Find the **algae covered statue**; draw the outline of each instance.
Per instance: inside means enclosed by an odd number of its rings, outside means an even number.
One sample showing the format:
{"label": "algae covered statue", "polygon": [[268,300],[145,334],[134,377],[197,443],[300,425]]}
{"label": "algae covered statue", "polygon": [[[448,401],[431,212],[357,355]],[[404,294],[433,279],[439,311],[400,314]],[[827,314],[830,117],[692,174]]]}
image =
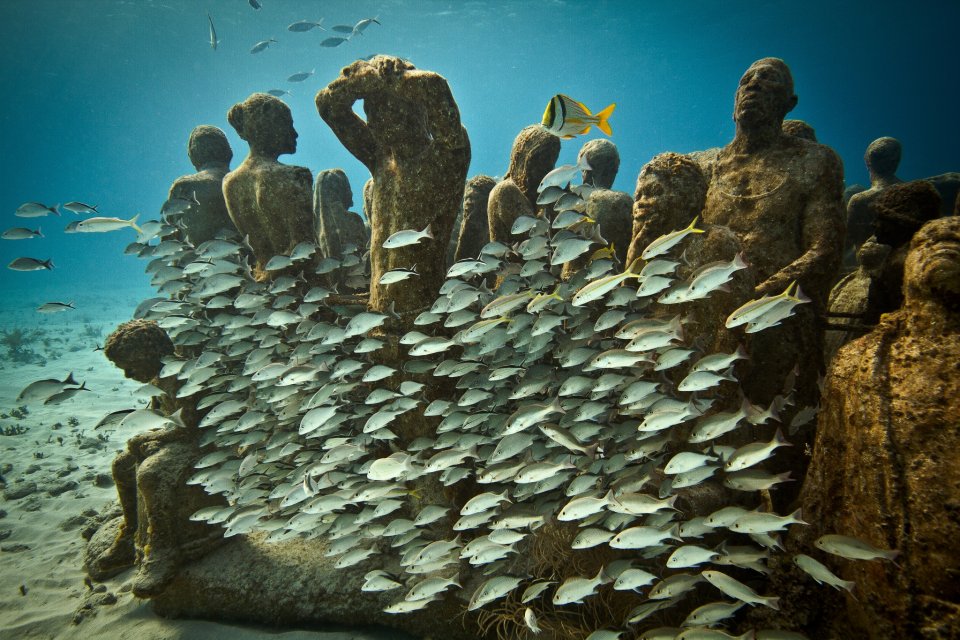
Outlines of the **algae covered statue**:
{"label": "algae covered statue", "polygon": [[753,296],[778,295],[795,282],[812,300],[789,327],[779,327],[754,336],[747,348],[753,356],[749,364],[754,372],[741,379],[750,398],[767,402],[777,394],[794,366],[799,364],[798,401],[803,404],[816,402],[816,379],[822,367],[822,333],[816,315],[822,312],[840,263],[846,221],[842,209],[843,175],[841,160],[831,148],[782,132],[783,117],[797,104],[791,72],[782,59],[764,58],[752,64],[742,76],[736,94],[733,118],[737,126],[734,138],[726,147],[697,156],[710,182],[702,219],[705,224],[726,226],[740,238],[745,260],[752,267],[756,282]]}
{"label": "algae covered statue", "polygon": [[956,422],[960,413],[960,248],[960,218],[950,217],[930,221],[914,236],[905,260],[902,309],[884,316],[874,331],[840,349],[825,382],[816,444],[803,492],[803,518],[817,525],[804,533],[810,540],[821,534],[839,533],[854,536],[876,547],[901,550],[896,566],[888,562],[856,563],[838,562],[835,567],[842,578],[856,581],[855,597],[839,602],[839,610],[820,621],[835,632],[810,637],[949,638],[960,637],[960,590],[956,579],[960,566],[956,547],[960,529],[956,506],[960,503],[960,467],[955,463],[960,437]]}
{"label": "algae covered statue", "polygon": [[356,213],[349,210],[353,203],[353,196],[350,184],[345,173],[340,169],[330,169],[319,172],[316,177],[314,199],[314,225],[319,251],[325,257],[342,257],[344,244],[353,244],[361,250],[365,248],[369,240],[369,230],[365,227],[363,219]]}
{"label": "algae covered statue", "polygon": [[[371,287],[369,304],[372,309],[386,311],[392,301],[398,313],[414,312],[432,299],[445,276],[445,255],[457,211],[460,206],[470,157],[469,138],[460,121],[459,110],[445,79],[436,73],[416,69],[412,64],[398,58],[380,55],[368,61],[359,60],[344,68],[339,76],[316,95],[316,105],[319,113],[345,147],[371,171],[373,182],[371,229]],[[423,231],[429,227],[433,239],[425,243],[385,250],[381,246],[394,233],[405,230]],[[404,281],[402,294],[389,284],[379,284],[383,274],[395,268],[411,269],[416,263],[419,276]],[[366,121],[353,113],[353,104],[362,100]]]}
{"label": "algae covered statue", "polygon": [[235,228],[229,216],[223,194],[222,184],[229,167],[233,154],[225,134],[218,126],[200,125],[193,129],[188,140],[188,155],[197,173],[180,177],[171,186],[167,202],[164,207],[164,213],[169,217],[179,214],[183,217],[178,221],[185,230],[186,237],[195,247],[212,238],[221,230]]}
{"label": "algae covered statue", "polygon": [[847,204],[847,234],[845,244],[844,263],[848,266],[854,266],[856,253],[861,244],[874,233],[874,221],[876,217],[875,203],[878,196],[889,187],[904,182],[896,174],[902,155],[902,146],[897,139],[890,137],[880,137],[869,144],[864,155],[864,161],[870,175],[870,187],[851,196]]}
{"label": "algae covered statue", "polygon": [[223,189],[229,214],[241,234],[245,235],[255,255],[258,272],[275,255],[289,253],[299,242],[313,242],[312,174],[308,168],[280,164],[277,159],[280,155],[294,153],[297,148],[297,136],[289,107],[279,99],[267,94],[255,93],[241,103],[236,104],[229,110],[228,119],[241,138],[250,144],[250,153],[243,163],[224,178]]}
{"label": "algae covered statue", "polygon": [[617,258],[624,265],[631,240],[631,214],[633,201],[628,194],[612,189],[620,164],[619,152],[615,144],[608,140],[600,138],[589,141],[583,145],[578,155],[578,164],[584,160],[591,168],[583,171],[583,183],[594,187],[587,200],[586,214],[590,218],[597,221],[602,237],[615,247]]}

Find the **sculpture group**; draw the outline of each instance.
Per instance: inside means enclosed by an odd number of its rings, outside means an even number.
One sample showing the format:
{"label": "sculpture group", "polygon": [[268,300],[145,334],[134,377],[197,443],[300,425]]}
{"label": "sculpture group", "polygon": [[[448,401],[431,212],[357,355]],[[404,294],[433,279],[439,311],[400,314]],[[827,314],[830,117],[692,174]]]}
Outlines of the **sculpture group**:
{"label": "sculpture group", "polygon": [[[872,144],[866,158],[876,183],[844,204],[843,167],[837,155],[808,131],[786,133],[783,120],[797,102],[789,69],[780,59],[765,58],[751,65],[740,80],[734,103],[735,136],[726,147],[689,154],[662,153],[640,169],[634,197],[611,189],[620,164],[615,144],[601,138],[584,144],[585,215],[609,244],[621,272],[642,261],[639,254],[654,240],[699,219],[705,232],[690,241],[680,273],[739,256],[749,266],[736,274],[726,292],[689,305],[702,353],[731,352],[741,345],[751,357],[736,366],[741,391],[754,402],[768,406],[790,388],[790,403],[781,421],[822,405],[815,429],[800,423],[785,461],[797,482],[766,494],[764,500],[782,510],[799,503],[812,530],[786,541],[788,546],[811,541],[812,532],[857,534],[877,545],[901,550],[903,569],[834,567],[878,598],[848,600],[827,619],[784,613],[774,626],[820,631],[819,637],[907,637],[930,624],[957,630],[959,598],[933,574],[949,575],[957,563],[954,556],[920,551],[948,544],[960,525],[937,516],[957,499],[956,465],[929,452],[954,450],[956,443],[949,424],[956,416],[960,275],[960,231],[956,217],[943,218],[942,194],[955,193],[956,174],[903,184],[894,176],[900,145],[887,137]],[[297,138],[288,106],[275,97],[256,93],[230,110],[228,120],[251,150],[241,165],[228,173],[232,153],[221,130],[203,125],[193,132],[187,150],[199,173],[176,180],[169,196],[197,200],[178,222],[185,238],[197,247],[232,226],[250,249],[252,277],[264,282],[303,274],[302,291],[319,284],[332,289],[328,304],[358,305],[389,316],[379,337],[388,344],[373,360],[400,369],[407,356],[399,339],[433,303],[453,262],[476,257],[489,240],[512,246],[514,224],[523,217],[552,221],[554,205],[538,203],[538,186],[558,161],[560,140],[537,124],[526,128],[515,139],[503,180],[467,176],[471,146],[446,80],[394,57],[381,56],[351,64],[315,98],[318,112],[345,147],[369,169],[373,179],[364,188],[365,222],[351,210],[353,194],[342,170],[321,171],[314,182],[309,169],[280,164],[278,156],[296,151]],[[224,544],[219,527],[189,521],[190,514],[218,500],[185,483],[205,451],[196,426],[203,416],[198,397],[178,398],[177,384],[166,377],[164,413],[180,412],[181,428],[135,437],[113,466],[124,514],[89,552],[88,571],[101,578],[136,563],[139,573],[133,590],[169,612],[303,622],[305,616],[289,609],[282,587],[256,611],[224,603],[227,596],[191,586],[188,568]],[[118,329],[105,346],[107,355],[137,380],[157,380],[160,358],[172,351],[157,325],[137,320]],[[779,294],[797,284],[811,301],[780,327],[737,338],[723,326],[728,315],[748,300]],[[342,257],[347,246],[369,249],[369,286],[366,291],[313,272],[323,259]],[[400,415],[396,430],[404,446],[433,427],[420,410]],[[430,228],[434,241],[387,251],[381,245],[395,232]],[[250,574],[271,571],[271,559],[235,540],[214,553],[257,556]],[[306,264],[269,268],[272,257],[288,255],[304,242],[319,248]],[[692,493],[684,496],[697,515],[708,515],[725,497]],[[456,505],[467,496],[435,484],[416,489]],[[416,265],[417,276],[398,284],[380,283],[384,273]],[[860,267],[840,281],[846,234]],[[415,374],[440,398],[461,393],[448,384]],[[734,446],[773,435],[761,427],[749,427]],[[349,601],[350,592],[326,591],[329,612]],[[589,265],[585,257],[562,266],[567,281]],[[406,628],[425,634],[434,620],[415,618]],[[841,344],[879,322],[876,329],[852,345]],[[879,495],[877,486],[896,486],[897,496]],[[362,99],[366,120],[352,111]],[[373,612],[370,621],[390,619]]]}

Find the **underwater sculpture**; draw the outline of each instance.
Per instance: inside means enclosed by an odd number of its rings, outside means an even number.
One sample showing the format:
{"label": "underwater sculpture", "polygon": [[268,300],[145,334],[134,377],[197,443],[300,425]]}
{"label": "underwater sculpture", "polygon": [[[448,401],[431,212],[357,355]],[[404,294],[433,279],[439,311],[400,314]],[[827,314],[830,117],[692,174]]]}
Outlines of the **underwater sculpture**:
{"label": "underwater sculpture", "polygon": [[456,237],[455,247],[452,256],[448,255],[448,265],[460,260],[477,257],[483,247],[489,240],[488,198],[490,193],[497,182],[490,176],[481,174],[471,178],[467,183],[464,191],[461,220]]}
{"label": "underwater sculpture", "polygon": [[784,119],[782,129],[785,134],[805,139],[812,142],[818,142],[814,128],[805,121],[796,119]]}
{"label": "underwater sculpture", "polygon": [[343,256],[342,247],[346,244],[352,244],[362,249],[366,247],[369,241],[369,230],[365,227],[363,219],[357,214],[349,210],[353,203],[352,191],[346,175],[341,169],[330,169],[318,172],[315,182],[314,205],[314,225],[318,249],[321,256],[339,258]]}
{"label": "underwater sculpture", "polygon": [[256,93],[229,109],[228,120],[240,137],[250,145],[249,155],[236,169],[226,175],[223,182],[223,191],[230,216],[239,232],[246,237],[253,251],[259,273],[273,256],[288,253],[299,242],[314,242],[311,171],[307,168],[281,164],[277,159],[280,155],[294,153],[297,147],[297,136],[289,107],[279,99],[268,94]]}
{"label": "underwater sculpture", "polygon": [[840,263],[845,224],[842,208],[843,174],[841,161],[830,147],[783,134],[781,121],[797,102],[790,70],[780,58],[765,58],[753,63],[741,78],[734,104],[735,136],[724,148],[696,155],[710,183],[703,214],[704,224],[728,226],[742,241],[744,257],[757,278],[753,296],[776,295],[796,281],[813,303],[798,311],[802,319],[753,337],[745,346],[752,357],[741,380],[749,397],[766,403],[779,393],[795,366],[799,366],[797,406],[816,405],[816,380],[822,369],[822,332],[817,315],[822,314]]}
{"label": "underwater sculpture", "polygon": [[592,169],[583,171],[583,184],[596,186],[587,199],[586,215],[598,223],[601,236],[615,247],[617,257],[621,264],[627,265],[626,259],[629,245],[631,241],[633,200],[629,195],[612,189],[620,164],[619,153],[615,144],[605,139],[594,139],[584,144],[578,155],[578,162],[584,159]]}
{"label": "underwater sculpture", "polygon": [[[695,633],[706,633],[696,607],[725,595],[743,604],[778,607],[776,595],[764,595],[766,562],[778,547],[778,533],[800,524],[799,513],[781,516],[762,508],[788,476],[776,473],[786,441],[780,432],[750,443],[756,427],[773,423],[793,390],[788,383],[767,405],[744,401],[732,412],[725,401],[740,394],[744,351],[719,352],[699,343],[688,313],[691,303],[709,302],[732,277],[741,303],[755,288],[736,256],[715,264],[680,266],[682,254],[700,230],[688,224],[666,231],[643,248],[645,270],[622,271],[581,212],[589,187],[561,189],[553,221],[525,214],[515,217],[506,242],[489,242],[475,259],[457,262],[444,272],[441,242],[419,252],[446,276],[415,304],[426,308],[404,333],[383,311],[347,303],[320,285],[301,293],[290,275],[257,282],[243,268],[246,255],[238,239],[222,238],[197,248],[161,228],[165,262],[184,271],[177,298],[146,306],[145,315],[167,326],[178,353],[164,358],[165,379],[190,385],[203,417],[196,425],[204,452],[186,485],[203,487],[217,503],[193,511],[188,520],[220,527],[230,541],[181,569],[153,600],[158,613],[288,624],[363,620],[442,637],[517,636],[540,629],[543,638],[584,637],[594,631],[637,629],[687,622]],[[734,337],[800,321],[792,316],[806,301],[787,290],[744,304],[725,320]],[[382,188],[416,192],[425,172],[375,178],[373,228],[389,224],[395,201],[381,202]],[[713,226],[717,247],[740,250],[739,238],[724,227]],[[590,251],[591,261],[563,282],[562,265]],[[354,269],[360,260],[354,247],[337,269]],[[373,263],[392,251],[373,241]],[[216,255],[216,274],[205,273],[210,255]],[[485,285],[491,274],[502,279],[495,291]],[[400,124],[381,111],[379,125]],[[377,73],[358,64],[358,77]]]}
{"label": "underwater sculpture", "polygon": [[[425,245],[373,251],[371,257],[370,309],[385,312],[392,301],[398,314],[419,310],[434,294],[443,279],[446,249],[461,200],[470,158],[470,145],[466,130],[460,123],[459,110],[445,79],[438,74],[420,70],[402,59],[386,56],[376,56],[369,61],[359,60],[341,70],[341,75],[317,93],[315,101],[319,114],[346,148],[369,169],[373,177],[371,229],[371,247],[378,249],[394,233],[405,229],[430,230],[434,239]],[[383,274],[395,268],[409,269],[418,264],[418,276],[405,281],[402,292],[379,283]],[[366,122],[353,112],[353,104],[362,99]]]}
{"label": "underwater sculpture", "polygon": [[844,264],[849,267],[854,266],[857,248],[874,233],[874,221],[876,217],[875,201],[879,194],[886,188],[904,181],[895,175],[901,159],[902,149],[901,143],[897,139],[890,137],[880,137],[869,144],[864,155],[864,162],[870,175],[870,187],[851,196],[847,203],[847,232],[844,251]]}
{"label": "underwater sculpture", "polygon": [[222,130],[210,125],[200,125],[191,132],[188,142],[188,155],[197,173],[180,177],[171,185],[167,202],[182,203],[187,207],[174,206],[183,211],[179,222],[183,227],[188,240],[196,245],[211,239],[222,229],[235,229],[234,225],[228,213],[222,189],[223,179],[228,172],[233,154],[226,136]]}
{"label": "underwater sculpture", "polygon": [[560,139],[539,125],[531,125],[522,129],[515,139],[511,149],[509,164],[506,174],[490,193],[488,206],[489,228],[489,240],[507,243],[512,241],[511,230],[516,219],[521,216],[534,216],[541,209],[537,202],[539,184],[556,163],[561,148]]}
{"label": "underwater sculpture", "polygon": [[121,521],[102,530],[115,536],[98,547],[96,537],[88,551],[87,569],[94,578],[102,580],[135,564],[138,569],[132,591],[139,597],[157,596],[169,584],[182,564],[201,557],[224,541],[218,528],[199,522],[191,522],[188,517],[199,508],[213,504],[223,504],[220,500],[186,484],[201,453],[195,406],[188,400],[174,400],[179,384],[169,378],[161,379],[162,358],[173,355],[175,345],[155,321],[137,319],[120,325],[108,338],[104,346],[105,355],[130,378],[146,383],[155,382],[163,388],[158,408],[168,415],[177,411],[177,426],[156,416],[156,422],[173,428],[148,430],[128,440],[126,448],[114,460],[112,470],[123,515]]}
{"label": "underwater sculpture", "polygon": [[656,156],[643,166],[637,178],[632,215],[633,220],[631,240],[624,265],[628,265],[640,257],[640,253],[655,239],[665,233],[685,227],[702,212],[705,203],[708,184],[702,171],[696,162],[681,154],[666,152]]}
{"label": "underwater sculpture", "polygon": [[817,525],[797,532],[805,539],[841,531],[879,547],[901,549],[895,565],[888,562],[853,565],[842,560],[832,563],[837,575],[857,583],[853,598],[835,599],[830,613],[810,620],[811,626],[824,628],[823,637],[893,639],[912,638],[950,638],[960,636],[960,592],[956,578],[960,568],[960,556],[956,552],[960,529],[956,508],[960,499],[960,468],[956,464],[960,433],[956,427],[960,401],[960,218],[950,217],[927,222],[913,238],[904,266],[904,307],[884,317],[871,333],[844,346],[838,353],[825,382],[816,443],[802,497],[804,518]]}

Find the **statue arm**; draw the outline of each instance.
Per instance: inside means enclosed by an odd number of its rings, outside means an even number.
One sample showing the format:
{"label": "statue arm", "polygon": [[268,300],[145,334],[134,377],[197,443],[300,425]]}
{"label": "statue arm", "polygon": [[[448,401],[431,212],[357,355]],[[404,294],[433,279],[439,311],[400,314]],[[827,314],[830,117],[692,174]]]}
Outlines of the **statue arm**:
{"label": "statue arm", "polygon": [[796,280],[821,303],[826,299],[826,291],[820,293],[819,289],[826,287],[833,281],[841,259],[846,230],[846,217],[842,203],[843,178],[841,161],[832,150],[826,149],[826,155],[820,159],[823,168],[813,187],[802,216],[801,240],[802,252],[800,256],[758,285],[754,292],[759,295],[768,295],[780,293],[792,282]]}
{"label": "statue arm", "polygon": [[425,108],[426,120],[432,136],[440,145],[449,148],[460,148],[468,144],[466,131],[461,123],[459,109],[453,97],[448,84],[444,78],[436,74],[428,72],[408,72],[407,81],[412,91],[412,96]]}
{"label": "statue arm", "polygon": [[372,172],[374,171],[377,144],[365,121],[353,112],[353,106],[356,101],[364,99],[380,88],[381,80],[376,69],[365,61],[358,61],[343,69],[339,77],[317,93],[315,101],[318,112],[343,145]]}

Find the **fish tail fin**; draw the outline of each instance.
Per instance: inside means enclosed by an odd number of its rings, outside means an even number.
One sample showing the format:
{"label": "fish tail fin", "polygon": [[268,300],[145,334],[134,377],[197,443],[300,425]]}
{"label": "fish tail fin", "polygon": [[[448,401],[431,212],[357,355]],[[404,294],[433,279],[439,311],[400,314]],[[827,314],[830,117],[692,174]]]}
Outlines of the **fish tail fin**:
{"label": "fish tail fin", "polygon": [[604,109],[596,114],[597,120],[597,126],[606,136],[612,136],[612,130],[609,125],[608,120],[612,114],[616,106],[616,103],[612,103]]}
{"label": "fish tail fin", "polygon": [[[592,170],[592,168],[588,161],[586,153],[578,157],[577,167],[583,171],[587,171]],[[589,130],[589,127],[586,129]]]}
{"label": "fish tail fin", "polygon": [[432,240],[435,239],[432,233],[431,224],[428,224],[426,228],[424,229],[422,233],[428,238]]}
{"label": "fish tail fin", "polygon": [[95,205],[91,207],[92,210],[97,213],[101,213],[100,212],[98,208],[98,205]]}
{"label": "fish tail fin", "polygon": [[774,441],[777,446],[793,446],[784,436],[779,426],[774,436]]}
{"label": "fish tail fin", "polygon": [[140,234],[144,234],[142,228],[137,225],[136,222],[138,219],[140,214],[138,213],[132,217],[128,222],[131,227]]}
{"label": "fish tail fin", "polygon": [[637,270],[638,264],[643,261],[642,257],[637,257],[627,268],[626,273],[629,274],[628,277],[636,277],[640,275],[640,271]]}
{"label": "fish tail fin", "polygon": [[771,608],[778,611],[780,610],[779,603],[779,596],[767,596],[762,598],[765,604]]}
{"label": "fish tail fin", "polygon": [[808,523],[802,520],[802,508],[798,508],[788,517],[796,522],[794,523],[806,525],[810,523]]}
{"label": "fish tail fin", "polygon": [[696,224],[699,220],[699,215],[696,215],[686,230],[692,233],[704,233],[706,229],[696,228]]}
{"label": "fish tail fin", "polygon": [[37,233],[36,235],[42,238],[45,237],[43,233],[42,232],[42,228],[39,226],[38,225]]}
{"label": "fish tail fin", "polygon": [[46,269],[51,270],[56,267],[55,266],[53,262],[52,259],[48,259],[42,263]]}
{"label": "fish tail fin", "polygon": [[58,216],[61,216],[60,210],[59,212],[60,203],[56,203],[50,208],[51,212]]}
{"label": "fish tail fin", "polygon": [[73,376],[73,372],[71,371],[68,375],[62,382],[63,383],[61,384],[74,386],[78,384]]}
{"label": "fish tail fin", "polygon": [[738,270],[749,267],[750,265],[746,260],[744,255],[742,251],[735,255],[733,266]]}

